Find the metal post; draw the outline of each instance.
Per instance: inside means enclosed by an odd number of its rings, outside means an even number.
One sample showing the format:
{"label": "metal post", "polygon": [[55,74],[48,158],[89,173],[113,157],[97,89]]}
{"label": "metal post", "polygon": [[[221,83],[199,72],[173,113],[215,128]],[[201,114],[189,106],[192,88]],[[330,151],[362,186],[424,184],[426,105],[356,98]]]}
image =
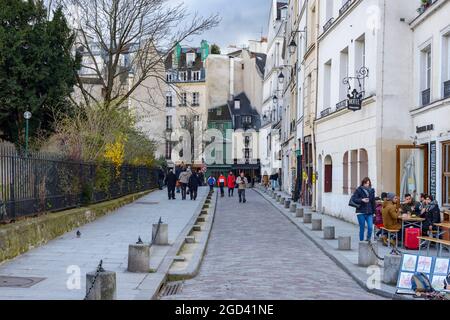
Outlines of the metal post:
{"label": "metal post", "polygon": [[25,155],[28,156],[28,137],[29,123],[29,119],[26,119],[26,123],[25,136]]}

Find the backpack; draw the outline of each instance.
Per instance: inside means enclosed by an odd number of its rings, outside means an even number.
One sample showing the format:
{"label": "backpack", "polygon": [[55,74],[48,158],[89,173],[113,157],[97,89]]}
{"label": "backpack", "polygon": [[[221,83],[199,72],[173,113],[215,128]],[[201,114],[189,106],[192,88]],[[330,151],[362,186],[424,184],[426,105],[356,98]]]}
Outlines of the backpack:
{"label": "backpack", "polygon": [[411,278],[412,290],[416,292],[433,292],[434,290],[430,281],[428,277],[423,273],[415,273]]}

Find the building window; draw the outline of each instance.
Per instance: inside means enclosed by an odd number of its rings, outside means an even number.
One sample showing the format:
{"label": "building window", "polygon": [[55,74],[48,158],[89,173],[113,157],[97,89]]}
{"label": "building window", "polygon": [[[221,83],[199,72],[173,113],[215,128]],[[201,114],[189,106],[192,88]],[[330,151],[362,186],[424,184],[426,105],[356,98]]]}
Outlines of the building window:
{"label": "building window", "polygon": [[167,95],[166,98],[166,107],[172,107],[173,105],[173,97],[171,95]]}
{"label": "building window", "polygon": [[332,159],[330,155],[327,155],[324,162],[325,166],[324,181],[324,192],[327,193],[331,193],[332,191]]}
{"label": "building window", "polygon": [[220,108],[218,108],[216,112],[217,117],[218,116],[221,116],[222,114],[222,109]]}
{"label": "building window", "polygon": [[193,106],[199,106],[199,94],[200,96],[199,92],[194,92],[192,95],[193,102]]}
{"label": "building window", "polygon": [[201,71],[193,71],[192,73],[193,81],[200,81],[201,77]]}
{"label": "building window", "polygon": [[252,123],[252,116],[243,116],[242,119],[243,124],[246,125],[251,125]]}
{"label": "building window", "polygon": [[182,81],[187,81],[187,72],[185,71],[183,71],[179,73],[179,80]]}
{"label": "building window", "polygon": [[345,152],[343,160],[343,194],[348,195],[349,193],[349,186],[348,184],[349,172],[348,168],[349,164],[349,160],[348,162],[349,151]]}
{"label": "building window", "polygon": [[431,80],[432,74],[432,51],[431,44],[421,51],[421,91],[420,96],[421,102],[420,102],[422,106],[427,105],[431,102],[431,84],[432,78]]}
{"label": "building window", "polygon": [[[340,54],[340,79],[343,79],[349,76],[348,67],[349,56],[348,52],[348,48],[347,46]],[[348,90],[348,86],[341,81],[340,82],[340,86],[339,101],[343,101],[347,98]]]}
{"label": "building window", "polygon": [[364,149],[360,149],[359,152],[359,175],[360,179],[358,180],[361,180],[369,176],[368,169],[368,154],[366,150]]}
{"label": "building window", "polygon": [[166,80],[167,82],[171,82],[173,81],[173,77],[172,73],[168,72],[166,74]]}
{"label": "building window", "polygon": [[187,106],[187,93],[183,92],[184,93],[181,93],[180,101],[180,105],[183,106]]}
{"label": "building window", "polygon": [[187,126],[187,119],[186,115],[182,115],[181,117],[180,115],[180,123],[182,128],[186,128]]}
{"label": "building window", "polygon": [[165,156],[166,160],[171,160],[172,148],[172,143],[170,141],[166,141]]}
{"label": "building window", "polygon": [[187,67],[192,67],[194,65],[196,54],[194,53],[187,53],[186,56],[186,61]]}
{"label": "building window", "polygon": [[350,154],[350,178],[351,182],[350,189],[352,193],[358,188],[358,151],[356,150],[352,150]]}
{"label": "building window", "polygon": [[194,115],[194,122],[196,122],[200,121],[200,116],[198,115]]}
{"label": "building window", "polygon": [[330,108],[331,102],[331,78],[332,62],[331,60],[324,64],[324,80],[323,101],[323,106],[322,110],[326,110],[326,109]]}
{"label": "building window", "polygon": [[442,191],[443,197],[442,202],[444,206],[449,207],[450,207],[450,141],[446,141],[448,142],[443,143],[442,148],[443,157],[442,158],[443,162],[442,167],[443,176],[442,179]]}
{"label": "building window", "polygon": [[171,130],[173,129],[172,122],[172,116],[166,116],[166,128],[167,130]]}
{"label": "building window", "polygon": [[450,96],[450,32],[443,37],[442,42],[442,50],[443,54],[442,61],[442,67],[441,74],[442,72],[443,90],[443,97],[445,98],[449,98]]}
{"label": "building window", "polygon": [[240,109],[240,100],[236,99],[235,101],[234,99],[234,108],[236,109]]}

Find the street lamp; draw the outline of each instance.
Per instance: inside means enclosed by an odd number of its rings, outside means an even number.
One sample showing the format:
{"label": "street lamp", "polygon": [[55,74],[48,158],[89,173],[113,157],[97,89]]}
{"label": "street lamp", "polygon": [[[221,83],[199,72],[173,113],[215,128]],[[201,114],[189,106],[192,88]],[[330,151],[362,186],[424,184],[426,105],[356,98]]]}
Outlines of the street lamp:
{"label": "street lamp", "polygon": [[29,124],[29,120],[30,120],[32,116],[31,112],[27,111],[23,113],[23,115],[26,121],[25,136],[25,154],[28,155],[28,138]]}
{"label": "street lamp", "polygon": [[292,39],[292,40],[289,44],[289,51],[292,56],[295,52],[297,48],[297,45],[294,39]]}
{"label": "street lamp", "polygon": [[281,71],[278,77],[279,83],[282,84],[284,83],[285,76],[284,75],[282,71]]}
{"label": "street lamp", "polygon": [[273,101],[274,105],[277,105],[278,101],[278,98],[275,94],[273,97]]}

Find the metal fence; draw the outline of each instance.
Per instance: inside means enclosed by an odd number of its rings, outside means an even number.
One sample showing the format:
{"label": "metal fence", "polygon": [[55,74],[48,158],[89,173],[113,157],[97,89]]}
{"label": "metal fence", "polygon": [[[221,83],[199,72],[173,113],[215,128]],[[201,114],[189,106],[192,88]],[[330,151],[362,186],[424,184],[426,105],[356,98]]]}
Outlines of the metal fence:
{"label": "metal fence", "polygon": [[118,171],[114,165],[107,163],[96,163],[71,161],[54,154],[31,152],[26,155],[18,153],[14,147],[0,145],[0,222],[13,221],[21,217],[34,216],[42,213],[62,210],[100,202],[151,189],[157,187],[157,170],[144,166],[122,165]]}

